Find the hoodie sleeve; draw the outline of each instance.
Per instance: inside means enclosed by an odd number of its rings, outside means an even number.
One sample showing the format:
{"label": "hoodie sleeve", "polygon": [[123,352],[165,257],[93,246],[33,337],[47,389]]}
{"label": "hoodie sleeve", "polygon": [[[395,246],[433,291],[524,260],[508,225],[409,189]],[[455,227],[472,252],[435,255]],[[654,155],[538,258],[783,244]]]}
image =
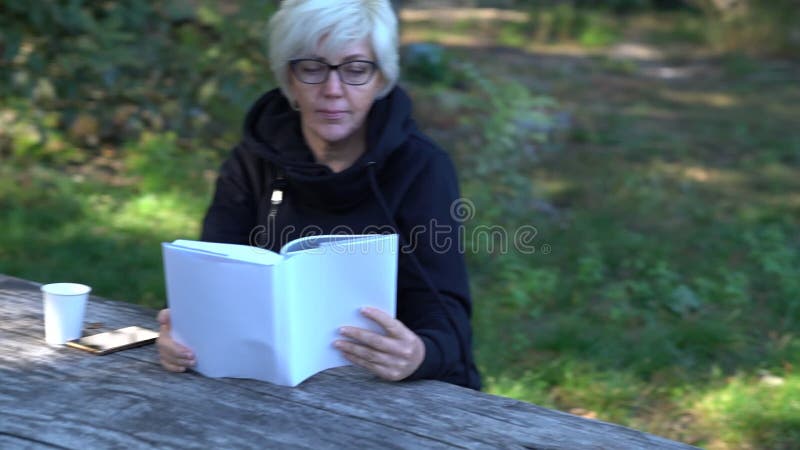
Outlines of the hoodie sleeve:
{"label": "hoodie sleeve", "polygon": [[204,218],[201,236],[202,241],[238,244],[248,244],[250,234],[257,222],[257,192],[254,192],[254,166],[246,158],[241,148],[237,147],[223,164],[220,169],[216,184],[214,196]]}
{"label": "hoodie sleeve", "polygon": [[[426,349],[425,359],[421,365],[408,379],[437,379],[478,389],[480,385],[477,372],[474,368],[471,344],[471,303],[467,275],[462,248],[463,228],[450,211],[459,204],[459,189],[455,170],[449,157],[444,151],[436,149],[431,158],[413,182],[400,204],[398,222],[407,243],[401,250],[398,278],[398,318],[422,338]],[[409,250],[413,253],[441,296],[444,305],[437,299],[410,259]],[[447,314],[453,318],[458,330],[453,329]],[[473,372],[468,379],[467,371]]]}

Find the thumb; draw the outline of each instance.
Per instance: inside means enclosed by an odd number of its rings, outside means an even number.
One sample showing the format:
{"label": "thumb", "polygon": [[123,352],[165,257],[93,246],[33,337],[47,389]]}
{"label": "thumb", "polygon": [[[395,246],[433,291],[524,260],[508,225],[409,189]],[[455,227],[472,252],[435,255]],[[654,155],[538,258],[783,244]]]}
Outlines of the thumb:
{"label": "thumb", "polygon": [[170,313],[169,309],[163,309],[158,313],[157,318],[157,320],[162,327],[166,327],[169,328],[170,326]]}

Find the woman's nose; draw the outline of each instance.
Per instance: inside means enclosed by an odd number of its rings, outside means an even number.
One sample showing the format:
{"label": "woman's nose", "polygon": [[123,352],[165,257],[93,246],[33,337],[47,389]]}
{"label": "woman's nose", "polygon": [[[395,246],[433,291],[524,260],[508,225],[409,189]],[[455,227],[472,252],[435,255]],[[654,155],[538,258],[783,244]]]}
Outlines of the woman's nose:
{"label": "woman's nose", "polygon": [[342,94],[343,87],[341,79],[339,75],[338,70],[331,70],[326,81],[323,84],[323,94],[331,96],[337,96]]}

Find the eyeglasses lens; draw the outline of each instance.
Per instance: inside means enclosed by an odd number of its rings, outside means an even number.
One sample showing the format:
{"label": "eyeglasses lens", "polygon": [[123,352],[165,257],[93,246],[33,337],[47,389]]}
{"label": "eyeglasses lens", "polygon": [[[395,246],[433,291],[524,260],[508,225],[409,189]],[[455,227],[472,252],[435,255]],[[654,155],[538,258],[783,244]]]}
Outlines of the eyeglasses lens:
{"label": "eyeglasses lens", "polygon": [[[351,61],[338,66],[337,71],[342,82],[352,85],[359,85],[367,83],[370,79],[374,72],[375,68],[373,63],[365,61]],[[317,84],[325,82],[329,76],[330,66],[322,62],[313,60],[298,60],[293,65],[295,76],[302,82],[310,84]]]}

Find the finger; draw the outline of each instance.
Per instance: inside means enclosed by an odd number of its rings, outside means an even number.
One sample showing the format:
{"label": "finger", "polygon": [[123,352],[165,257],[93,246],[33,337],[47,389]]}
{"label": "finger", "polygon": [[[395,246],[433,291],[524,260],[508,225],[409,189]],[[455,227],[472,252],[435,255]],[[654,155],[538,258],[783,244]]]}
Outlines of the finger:
{"label": "finger", "polygon": [[358,357],[363,360],[368,361],[377,366],[388,366],[393,364],[393,358],[385,353],[379,352],[360,344],[343,340],[338,340],[334,342],[334,346],[341,351]]}
{"label": "finger", "polygon": [[196,364],[196,360],[192,357],[186,357],[182,354],[177,355],[171,354],[167,351],[160,353],[160,360],[162,363],[162,365],[173,367],[181,367],[185,368],[194,367]]}
{"label": "finger", "polygon": [[194,367],[196,360],[194,356],[191,352],[187,351],[178,351],[174,348],[167,348],[160,352],[161,359],[162,359],[172,364],[179,365],[187,367]]}
{"label": "finger", "polygon": [[170,371],[182,371],[190,365],[190,358],[183,358],[182,354],[175,351],[175,348],[166,343],[170,340],[159,339],[157,342],[160,362],[164,368]]}
{"label": "finger", "polygon": [[171,372],[185,372],[187,368],[184,366],[172,363],[163,359],[161,361],[162,367]]}
{"label": "finger", "polygon": [[170,360],[178,362],[179,361],[184,361],[190,363],[195,360],[195,355],[189,350],[177,344],[177,346],[174,346],[167,349],[165,353]]}
{"label": "finger", "polygon": [[376,373],[377,369],[377,365],[371,362],[357,356],[357,355],[344,351],[342,352],[343,357],[352,363],[365,369],[371,372]]}
{"label": "finger", "polygon": [[354,364],[363,368],[383,379],[391,381],[396,381],[402,379],[403,377],[402,373],[397,369],[380,365],[368,360],[364,359],[357,355],[347,352],[343,352],[344,357]]}
{"label": "finger", "polygon": [[387,337],[369,330],[355,327],[341,327],[340,330],[341,335],[352,339],[366,346],[385,353],[397,354],[400,350],[398,343],[395,339]]}
{"label": "finger", "polygon": [[170,313],[169,309],[163,309],[161,310],[160,310],[157,316],[157,320],[161,326],[165,326],[163,325],[169,326],[170,324]]}
{"label": "finger", "polygon": [[160,350],[165,350],[172,354],[178,355],[183,353],[188,358],[193,357],[193,352],[187,347],[173,339],[171,335],[171,332],[168,327],[162,326],[156,341],[156,343]]}
{"label": "finger", "polygon": [[397,337],[402,337],[410,330],[401,322],[380,309],[369,307],[365,307],[361,309],[361,314],[367,318],[372,320],[381,326],[387,333],[387,335]]}
{"label": "finger", "polygon": [[162,334],[158,337],[157,342],[159,352],[162,356],[175,361],[182,359],[189,361],[195,360],[195,356],[191,350],[171,338],[172,337],[168,334]]}

